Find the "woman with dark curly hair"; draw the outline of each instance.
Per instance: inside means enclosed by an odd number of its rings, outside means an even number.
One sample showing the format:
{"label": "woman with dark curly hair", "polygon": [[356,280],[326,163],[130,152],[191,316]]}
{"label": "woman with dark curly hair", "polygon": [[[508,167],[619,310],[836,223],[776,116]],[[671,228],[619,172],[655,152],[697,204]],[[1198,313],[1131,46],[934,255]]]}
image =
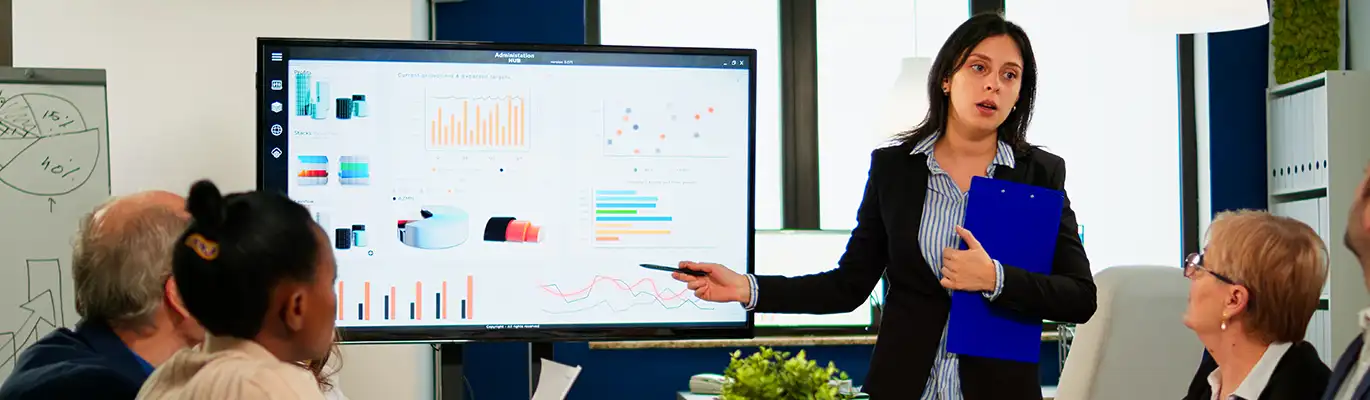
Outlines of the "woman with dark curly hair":
{"label": "woman with dark curly hair", "polygon": [[326,400],[349,400],[343,393],[336,380],[336,375],[340,369],[341,359],[341,352],[339,346],[335,343],[328,352],[322,358],[305,361],[300,365],[310,372],[314,377],[324,395]]}
{"label": "woman with dark curly hair", "polygon": [[224,195],[208,180],[193,184],[187,203],[193,221],[174,246],[172,271],[188,312],[209,332],[202,345],[178,352],[155,371],[141,389],[138,399],[324,399],[317,382],[299,363],[324,358],[333,346],[336,264],[330,243],[322,228],[313,221],[305,207],[281,195],[267,192],[249,192]]}

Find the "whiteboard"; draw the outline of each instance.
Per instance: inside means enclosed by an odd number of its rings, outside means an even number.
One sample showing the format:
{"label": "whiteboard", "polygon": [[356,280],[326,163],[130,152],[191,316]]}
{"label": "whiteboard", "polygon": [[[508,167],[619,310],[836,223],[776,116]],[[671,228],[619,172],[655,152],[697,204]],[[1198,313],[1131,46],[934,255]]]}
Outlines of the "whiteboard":
{"label": "whiteboard", "polygon": [[70,265],[73,238],[81,218],[109,197],[110,189],[105,72],[99,70],[0,68],[0,377],[8,378],[20,352],[39,338],[58,327],[71,327],[79,318],[75,311]]}

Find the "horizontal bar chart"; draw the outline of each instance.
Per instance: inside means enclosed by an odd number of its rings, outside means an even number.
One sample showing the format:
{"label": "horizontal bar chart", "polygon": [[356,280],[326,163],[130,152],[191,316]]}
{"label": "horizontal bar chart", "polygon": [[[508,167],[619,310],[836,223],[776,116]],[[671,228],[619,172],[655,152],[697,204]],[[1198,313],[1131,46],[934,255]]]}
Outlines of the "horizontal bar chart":
{"label": "horizontal bar chart", "polygon": [[596,201],[609,202],[657,202],[659,197],[653,196],[620,196],[602,195],[596,197]]}
{"label": "horizontal bar chart", "polygon": [[594,190],[593,217],[593,240],[597,245],[618,247],[625,246],[638,246],[651,247],[665,244],[672,233],[671,224],[674,220],[665,207],[670,202],[663,202],[661,195],[650,193],[640,193],[636,190],[624,189]]}
{"label": "horizontal bar chart", "polygon": [[661,229],[654,230],[648,229],[633,230],[631,229],[627,229],[623,230],[597,230],[596,235],[661,235],[670,234],[671,230]]}
{"label": "horizontal bar chart", "polygon": [[597,190],[595,195],[608,196],[629,196],[634,195],[638,192],[634,190]]}
{"label": "horizontal bar chart", "polygon": [[653,222],[668,222],[673,221],[673,218],[669,216],[598,216],[595,221],[630,221]]}
{"label": "horizontal bar chart", "polygon": [[596,207],[599,209],[643,209],[656,208],[656,203],[596,203]]}

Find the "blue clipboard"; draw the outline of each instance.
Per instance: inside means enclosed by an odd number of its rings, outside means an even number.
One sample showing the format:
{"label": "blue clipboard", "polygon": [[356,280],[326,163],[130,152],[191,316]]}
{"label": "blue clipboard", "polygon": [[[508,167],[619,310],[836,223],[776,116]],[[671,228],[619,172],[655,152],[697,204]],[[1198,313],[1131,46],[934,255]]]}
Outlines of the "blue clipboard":
{"label": "blue clipboard", "polygon": [[[1004,265],[1024,269],[1030,272],[1047,274],[1051,271],[1065,197],[1064,192],[1010,181],[976,177],[972,179],[963,226],[973,234],[991,258]],[[947,330],[947,352],[963,355],[1035,363],[1039,361],[1042,326],[1042,320],[992,306],[982,293],[957,291],[952,294],[952,303]],[[962,242],[961,249],[968,248]]]}

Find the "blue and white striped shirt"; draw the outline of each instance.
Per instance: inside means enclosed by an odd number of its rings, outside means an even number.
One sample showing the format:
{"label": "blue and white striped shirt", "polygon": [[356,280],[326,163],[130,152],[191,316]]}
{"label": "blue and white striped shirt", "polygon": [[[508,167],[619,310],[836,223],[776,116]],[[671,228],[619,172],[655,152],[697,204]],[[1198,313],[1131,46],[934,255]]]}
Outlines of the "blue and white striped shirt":
{"label": "blue and white striped shirt", "polygon": [[[926,154],[929,173],[919,236],[920,251],[939,281],[941,276],[943,248],[959,247],[962,242],[955,228],[963,223],[968,196],[957,185],[949,174],[940,167],[933,154],[934,143],[940,135],[933,135],[918,143],[911,154]],[[946,351],[946,341],[947,329],[944,325],[936,356],[926,385],[921,400],[962,400],[959,372],[959,362],[956,355]],[[999,140],[995,158],[987,168],[986,175],[992,177],[997,166],[1002,165],[1013,169],[1015,161],[1011,146]],[[995,291],[984,294],[989,299],[994,300],[1001,291],[1003,283],[1003,266],[995,259],[996,277]]]}
{"label": "blue and white striped shirt", "polygon": [[[916,144],[911,154],[926,154],[929,176],[919,235],[920,251],[940,282],[943,249],[950,247],[959,247],[961,240],[955,229],[964,222],[967,194],[960,190],[950,175],[940,167],[933,154],[934,145],[940,134],[928,137]],[[946,351],[946,327],[944,324],[937,352],[921,400],[962,400],[959,372],[959,363],[956,355]],[[1014,168],[1015,160],[1011,146],[999,140],[995,158],[987,168],[986,175],[992,177],[998,165]],[[993,260],[996,270],[995,291],[983,294],[990,300],[996,299],[1003,287],[1003,266],[999,261]],[[755,308],[758,298],[755,276],[748,274],[751,296],[745,308],[750,311]]]}

